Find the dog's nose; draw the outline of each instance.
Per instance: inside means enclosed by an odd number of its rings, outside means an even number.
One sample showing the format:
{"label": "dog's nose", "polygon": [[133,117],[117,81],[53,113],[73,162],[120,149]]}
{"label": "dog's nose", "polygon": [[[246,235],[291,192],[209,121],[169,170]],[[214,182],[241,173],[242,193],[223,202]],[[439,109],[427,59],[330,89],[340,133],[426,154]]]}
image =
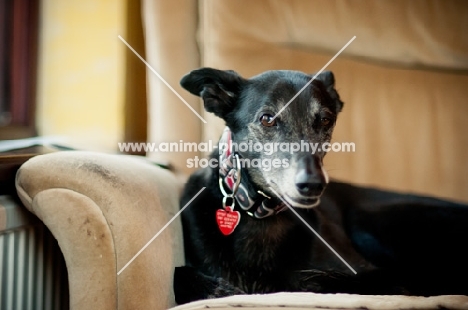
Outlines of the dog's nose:
{"label": "dog's nose", "polygon": [[297,190],[301,195],[309,197],[317,196],[321,195],[322,191],[324,190],[324,186],[320,179],[311,174],[310,174],[303,170],[298,173],[295,178],[295,185]]}
{"label": "dog's nose", "polygon": [[316,197],[321,195],[325,187],[326,182],[325,177],[322,170],[320,157],[314,156],[310,154],[306,154],[301,157],[298,161],[298,169],[294,180],[296,189],[300,195],[308,197]]}

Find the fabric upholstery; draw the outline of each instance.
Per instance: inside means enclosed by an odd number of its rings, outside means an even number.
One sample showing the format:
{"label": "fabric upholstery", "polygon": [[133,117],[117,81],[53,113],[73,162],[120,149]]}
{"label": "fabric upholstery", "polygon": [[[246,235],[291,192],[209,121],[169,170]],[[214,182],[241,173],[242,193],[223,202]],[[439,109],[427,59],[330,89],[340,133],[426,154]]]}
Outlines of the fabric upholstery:
{"label": "fabric upholstery", "polygon": [[[161,76],[159,77],[151,69],[147,69],[147,75],[148,95],[148,141],[156,143],[167,142],[178,142],[182,140],[188,142],[199,141],[202,123],[198,117],[162,82],[160,78],[164,79],[177,93],[182,95],[184,99],[196,112],[200,113],[201,108],[199,100],[185,92],[179,85],[180,78],[188,72],[200,65],[198,48],[196,42],[198,13],[197,1],[191,0],[151,1],[143,1],[142,10],[144,26],[147,63]],[[181,170],[189,172],[184,163],[186,158],[196,156],[197,152],[175,153],[151,152],[146,155],[159,161],[166,161],[171,163]]]}
{"label": "fabric upholstery", "polygon": [[[468,68],[468,38],[465,33],[468,26],[468,8],[458,1],[419,0],[413,1],[361,1],[357,3],[351,0],[328,1],[324,0],[263,0],[252,2],[247,0],[233,1],[204,1],[202,3],[202,31],[201,44],[207,47],[202,55],[207,62],[216,54],[216,45],[231,46],[247,50],[252,43],[265,43],[270,45],[270,49],[281,47],[315,53],[335,54],[347,41],[356,35],[358,40],[343,51],[344,56],[355,56],[365,61],[371,60],[392,65],[462,70]],[[256,67],[256,63],[246,57],[244,66]]]}
{"label": "fabric upholstery", "polygon": [[172,281],[174,267],[183,264],[182,243],[180,220],[177,219],[164,231],[117,277],[117,273],[178,211],[178,200],[180,189],[180,183],[172,173],[154,166],[143,159],[123,156],[71,151],[54,153],[35,157],[24,164],[17,173],[16,186],[20,197],[25,206],[43,222],[57,239],[66,261],[69,276],[71,309],[166,309],[174,304]]}

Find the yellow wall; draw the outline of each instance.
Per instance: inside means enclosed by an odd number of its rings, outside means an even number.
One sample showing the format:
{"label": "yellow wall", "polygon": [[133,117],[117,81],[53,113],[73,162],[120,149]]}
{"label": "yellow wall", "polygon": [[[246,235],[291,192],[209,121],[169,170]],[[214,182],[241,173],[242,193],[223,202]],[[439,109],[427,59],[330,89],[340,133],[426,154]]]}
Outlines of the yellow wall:
{"label": "yellow wall", "polygon": [[42,0],[40,31],[37,114],[37,128],[40,135],[56,135],[66,137],[68,143],[85,149],[106,150],[115,150],[118,141],[122,141],[124,133],[125,71],[125,45],[118,39],[118,35],[125,36],[126,9],[125,0]]}

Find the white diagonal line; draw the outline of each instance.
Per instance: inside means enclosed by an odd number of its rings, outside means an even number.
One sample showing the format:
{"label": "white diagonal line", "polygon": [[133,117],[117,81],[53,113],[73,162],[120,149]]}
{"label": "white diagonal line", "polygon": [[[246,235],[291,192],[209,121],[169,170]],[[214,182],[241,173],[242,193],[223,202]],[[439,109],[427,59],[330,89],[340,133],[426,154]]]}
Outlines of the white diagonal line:
{"label": "white diagonal line", "polygon": [[302,91],[310,85],[322,71],[326,69],[328,65],[336,59],[336,57],[340,55],[344,49],[345,49],[353,42],[356,37],[355,35],[341,50],[337,52],[335,56],[326,63],[321,70],[317,72],[314,76],[296,95],[282,108],[279,111],[269,122],[273,122],[282,111],[287,108],[292,101],[298,96],[302,93]]}
{"label": "white diagonal line", "polygon": [[162,227],[156,235],[149,241],[148,241],[146,245],[142,247],[142,249],[134,255],[134,257],[116,274],[119,275],[138,257],[155,239],[173,222],[190,204],[206,187],[202,187],[200,191],[188,202],[185,205],[180,211],[176,213],[172,219],[163,227]]}
{"label": "white diagonal line", "polygon": [[189,105],[186,101],[174,88],[170,86],[170,84],[166,82],[164,78],[154,69],[149,65],[149,63],[144,60],[120,35],[117,37],[136,55],[153,73],[171,90],[188,108],[202,121],[206,124],[207,122]]}
{"label": "white diagonal line", "polygon": [[357,274],[357,273],[340,255],[322,238],[305,220],[295,211],[293,207],[291,207],[271,186],[270,189],[278,198],[282,200],[282,201],[309,229],[327,246],[344,264],[355,274]]}

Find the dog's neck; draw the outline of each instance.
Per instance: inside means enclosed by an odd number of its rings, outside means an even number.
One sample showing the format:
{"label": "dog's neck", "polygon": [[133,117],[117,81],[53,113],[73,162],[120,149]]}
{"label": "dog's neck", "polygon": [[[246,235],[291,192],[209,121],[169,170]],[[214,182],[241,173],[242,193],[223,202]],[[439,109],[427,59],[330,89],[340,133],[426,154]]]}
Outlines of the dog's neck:
{"label": "dog's neck", "polygon": [[[275,215],[287,209],[287,206],[278,198],[269,197],[260,190],[251,182],[245,169],[238,160],[237,164],[235,156],[241,156],[232,151],[232,134],[230,128],[226,127],[218,144],[219,154],[219,177],[222,182],[220,182],[220,189],[223,194],[235,192],[234,196],[237,205],[249,215],[254,218],[261,219]],[[237,185],[238,177],[242,178]]]}

